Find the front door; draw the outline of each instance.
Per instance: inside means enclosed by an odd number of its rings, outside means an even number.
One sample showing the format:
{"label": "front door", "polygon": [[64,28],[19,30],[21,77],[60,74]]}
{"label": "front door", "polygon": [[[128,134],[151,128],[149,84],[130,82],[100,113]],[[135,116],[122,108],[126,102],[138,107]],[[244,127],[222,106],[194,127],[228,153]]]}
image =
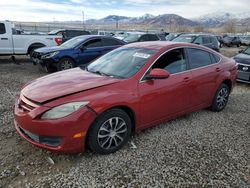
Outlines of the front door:
{"label": "front door", "polygon": [[83,47],[81,51],[79,48],[79,64],[87,64],[94,60],[95,59],[99,57],[103,54],[103,47],[101,39],[92,39],[83,44]]}
{"label": "front door", "polygon": [[7,34],[7,27],[6,29],[5,24],[0,22],[0,54],[12,54],[13,52],[12,41],[11,34]]}
{"label": "front door", "polygon": [[139,84],[139,92],[141,96],[141,104],[142,120],[143,126],[147,127],[149,125],[171,117],[183,112],[190,107],[189,98],[193,88],[190,87],[191,73],[187,71],[187,63],[185,54],[183,49],[181,48],[179,49],[175,49],[166,53],[158,60],[153,65],[151,69],[158,68],[167,70],[170,74],[169,78],[165,79],[146,80],[147,73],[146,75]]}

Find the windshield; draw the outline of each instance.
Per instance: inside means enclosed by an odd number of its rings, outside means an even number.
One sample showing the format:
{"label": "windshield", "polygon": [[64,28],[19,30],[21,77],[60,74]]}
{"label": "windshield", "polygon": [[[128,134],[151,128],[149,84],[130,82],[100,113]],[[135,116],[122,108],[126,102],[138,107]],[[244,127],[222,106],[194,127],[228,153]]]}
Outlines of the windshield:
{"label": "windshield", "polygon": [[171,33],[165,37],[167,41],[170,41],[177,37],[179,35],[176,33]]}
{"label": "windshield", "polygon": [[68,48],[74,48],[80,44],[83,40],[83,38],[78,37],[74,37],[76,38],[73,38],[67,41],[60,45],[61,47]]}
{"label": "windshield", "polygon": [[139,48],[120,48],[115,50],[114,50],[96,60],[92,63],[86,68],[87,71],[100,74],[118,78],[127,78],[131,77],[137,73],[149,60],[157,51],[155,50]]}
{"label": "windshield", "polygon": [[59,32],[61,31],[59,30],[53,30],[48,33],[50,35],[54,35],[58,33]]}
{"label": "windshield", "polygon": [[249,47],[245,49],[242,53],[250,55],[250,47]]}
{"label": "windshield", "polygon": [[128,36],[124,38],[124,41],[129,42],[134,42],[138,40],[141,36],[141,34],[129,34]]}
{"label": "windshield", "polygon": [[173,40],[173,41],[178,42],[183,42],[192,43],[196,37],[194,36],[180,36],[174,39]]}

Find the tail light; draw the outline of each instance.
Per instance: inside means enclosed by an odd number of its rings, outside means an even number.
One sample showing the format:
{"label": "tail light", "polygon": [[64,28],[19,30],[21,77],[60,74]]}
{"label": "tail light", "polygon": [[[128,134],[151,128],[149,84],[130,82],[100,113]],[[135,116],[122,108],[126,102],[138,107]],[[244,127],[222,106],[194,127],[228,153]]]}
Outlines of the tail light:
{"label": "tail light", "polygon": [[62,38],[56,38],[54,39],[57,44],[58,45],[62,44]]}

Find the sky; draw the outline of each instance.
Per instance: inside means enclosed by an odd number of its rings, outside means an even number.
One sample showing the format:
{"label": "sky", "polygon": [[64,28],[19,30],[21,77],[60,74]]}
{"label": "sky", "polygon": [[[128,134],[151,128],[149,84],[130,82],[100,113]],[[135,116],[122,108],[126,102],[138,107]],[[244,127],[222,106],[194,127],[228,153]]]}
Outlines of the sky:
{"label": "sky", "polygon": [[117,15],[135,17],[141,16],[147,13],[155,15],[164,14],[176,14],[188,18],[193,18],[218,11],[234,13],[243,12],[250,12],[250,0],[174,0],[0,0],[0,20],[23,21],[32,21],[36,22],[45,21],[69,21],[93,19],[99,19],[109,15]]}

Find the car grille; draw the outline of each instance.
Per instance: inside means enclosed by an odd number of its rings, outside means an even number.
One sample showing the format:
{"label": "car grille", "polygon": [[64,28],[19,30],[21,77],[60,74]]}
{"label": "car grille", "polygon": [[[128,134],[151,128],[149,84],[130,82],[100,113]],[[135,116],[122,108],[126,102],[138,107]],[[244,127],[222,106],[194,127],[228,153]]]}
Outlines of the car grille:
{"label": "car grille", "polygon": [[18,105],[19,109],[21,109],[25,112],[29,112],[36,108],[37,107],[39,107],[39,105],[26,98],[26,97],[21,94],[20,99],[19,97]]}
{"label": "car grille", "polygon": [[62,138],[63,137],[59,137],[43,136],[32,133],[27,130],[20,127],[19,126],[20,131],[27,137],[32,140],[38,143],[39,143],[53,147],[56,147],[60,145]]}
{"label": "car grille", "polygon": [[42,54],[38,52],[33,51],[35,52],[32,53],[32,57],[35,58],[41,59]]}
{"label": "car grille", "polygon": [[238,64],[238,70],[241,71],[246,72],[250,72],[250,65],[242,64]]}

